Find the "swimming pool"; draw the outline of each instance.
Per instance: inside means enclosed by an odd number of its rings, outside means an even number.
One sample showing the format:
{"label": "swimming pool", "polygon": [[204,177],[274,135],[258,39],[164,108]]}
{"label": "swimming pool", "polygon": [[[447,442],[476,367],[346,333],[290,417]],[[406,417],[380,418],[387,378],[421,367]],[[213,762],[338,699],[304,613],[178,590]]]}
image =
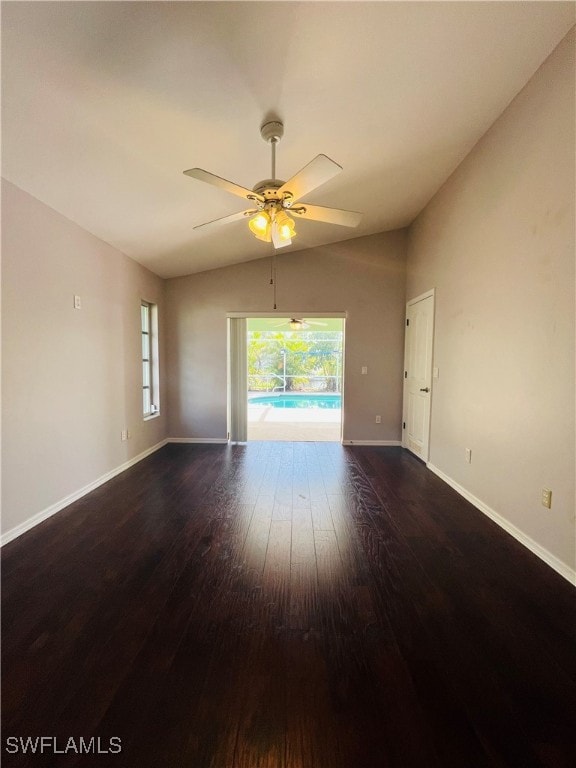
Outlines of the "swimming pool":
{"label": "swimming pool", "polygon": [[341,409],[341,394],[287,394],[281,393],[276,395],[266,395],[251,397],[248,402],[249,406],[253,405],[262,406],[270,406],[274,408],[289,409],[303,408],[304,409]]}

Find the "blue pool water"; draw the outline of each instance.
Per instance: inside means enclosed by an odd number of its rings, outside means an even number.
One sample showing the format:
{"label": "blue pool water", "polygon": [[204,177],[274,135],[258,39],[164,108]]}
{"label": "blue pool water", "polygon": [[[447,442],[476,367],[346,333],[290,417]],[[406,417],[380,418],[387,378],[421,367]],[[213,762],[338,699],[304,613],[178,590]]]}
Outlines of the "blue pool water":
{"label": "blue pool water", "polygon": [[275,408],[291,409],[300,408],[341,409],[341,394],[279,394],[277,395],[263,395],[250,398],[248,403],[249,405],[268,406]]}

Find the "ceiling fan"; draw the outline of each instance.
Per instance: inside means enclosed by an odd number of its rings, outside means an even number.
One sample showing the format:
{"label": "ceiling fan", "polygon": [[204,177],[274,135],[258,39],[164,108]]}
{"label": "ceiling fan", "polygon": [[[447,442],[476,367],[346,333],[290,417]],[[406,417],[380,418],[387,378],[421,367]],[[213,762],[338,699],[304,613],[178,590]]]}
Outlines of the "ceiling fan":
{"label": "ceiling fan", "polygon": [[272,327],[289,326],[291,330],[301,330],[309,327],[312,325],[322,326],[326,326],[328,324],[324,322],[308,320],[297,318],[292,318],[288,321],[283,321],[283,322],[274,324]]}
{"label": "ceiling fan", "polygon": [[322,153],[318,155],[287,182],[275,178],[276,146],[284,134],[283,123],[273,120],[262,125],[260,131],[262,138],[271,145],[271,178],[259,182],[250,190],[199,168],[193,168],[182,172],[186,175],[214,186],[248,200],[252,208],[195,226],[194,229],[213,227],[247,218],[250,229],[257,239],[273,243],[275,249],[289,245],[296,234],[294,222],[287,212],[299,218],[351,227],[359,225],[362,213],[314,205],[299,202],[302,197],[329,180],[341,171],[342,167]]}

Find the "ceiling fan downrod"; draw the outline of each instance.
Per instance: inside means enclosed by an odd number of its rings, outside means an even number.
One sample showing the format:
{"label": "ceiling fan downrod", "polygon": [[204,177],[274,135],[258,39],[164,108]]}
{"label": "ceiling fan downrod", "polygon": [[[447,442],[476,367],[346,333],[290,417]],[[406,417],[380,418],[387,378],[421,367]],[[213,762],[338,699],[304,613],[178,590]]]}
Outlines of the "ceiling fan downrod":
{"label": "ceiling fan downrod", "polygon": [[271,144],[271,180],[276,180],[276,146],[283,136],[284,130],[283,124],[279,121],[268,121],[261,126],[260,131],[262,137],[266,142]]}

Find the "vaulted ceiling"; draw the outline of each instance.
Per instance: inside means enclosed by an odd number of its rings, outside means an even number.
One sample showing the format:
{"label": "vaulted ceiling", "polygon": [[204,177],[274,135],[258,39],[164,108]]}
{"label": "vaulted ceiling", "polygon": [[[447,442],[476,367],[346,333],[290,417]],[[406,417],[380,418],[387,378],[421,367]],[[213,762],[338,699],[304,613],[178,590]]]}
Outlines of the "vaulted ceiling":
{"label": "vaulted ceiling", "polygon": [[260,124],[271,114],[285,121],[285,135],[278,147],[277,173],[286,180],[320,152],[336,160],[345,170],[305,198],[311,203],[362,211],[364,216],[357,230],[300,220],[292,251],[404,226],[410,223],[574,24],[574,2],[522,2],[7,2],[2,7],[3,175],[10,181],[163,277],[181,275],[269,255],[272,246],[254,239],[243,220],[212,231],[193,230],[194,225],[242,210],[243,200],[184,176],[181,172],[196,165],[249,188],[270,174],[270,151],[259,135]]}

